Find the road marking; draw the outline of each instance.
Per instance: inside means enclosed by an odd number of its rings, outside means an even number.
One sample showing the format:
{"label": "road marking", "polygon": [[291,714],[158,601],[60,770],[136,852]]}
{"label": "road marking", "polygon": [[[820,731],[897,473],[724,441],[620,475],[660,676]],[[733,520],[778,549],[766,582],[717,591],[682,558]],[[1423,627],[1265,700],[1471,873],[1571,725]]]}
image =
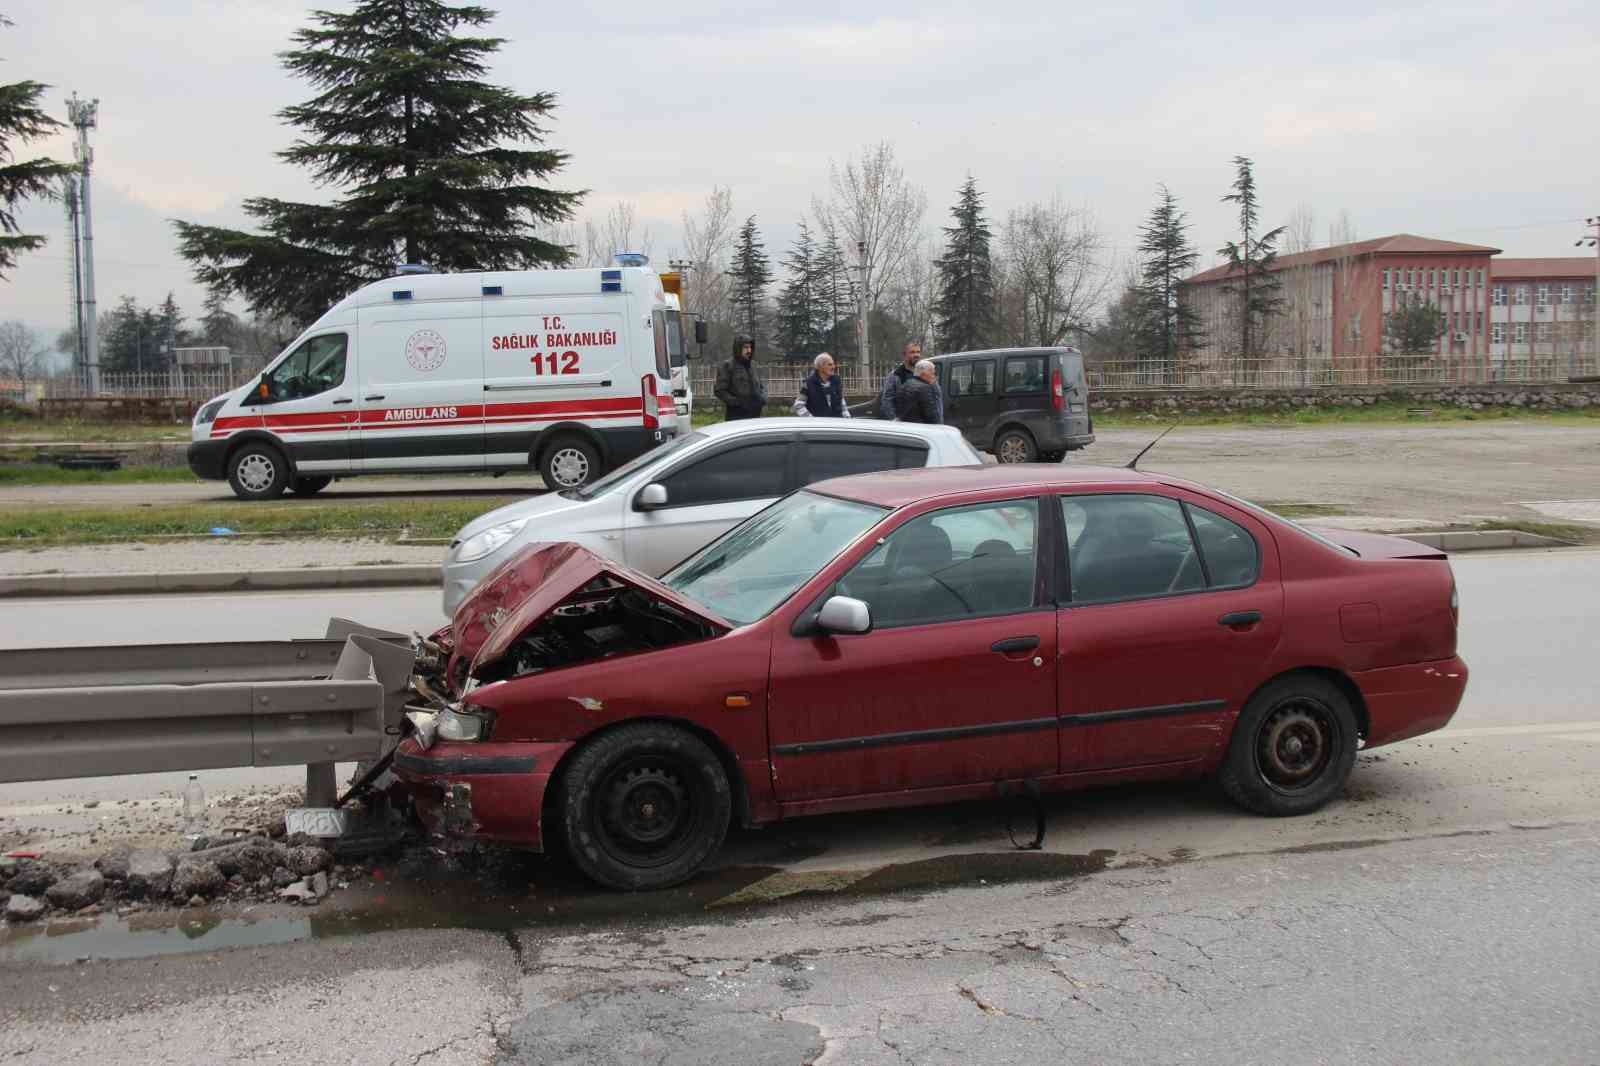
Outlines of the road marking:
{"label": "road marking", "polygon": [[[1572,734],[1600,729],[1600,721],[1545,724],[1449,729],[1433,734],[1423,734],[1441,739],[1451,739],[1498,736],[1545,735]],[[1600,741],[1600,734],[1593,738]]]}

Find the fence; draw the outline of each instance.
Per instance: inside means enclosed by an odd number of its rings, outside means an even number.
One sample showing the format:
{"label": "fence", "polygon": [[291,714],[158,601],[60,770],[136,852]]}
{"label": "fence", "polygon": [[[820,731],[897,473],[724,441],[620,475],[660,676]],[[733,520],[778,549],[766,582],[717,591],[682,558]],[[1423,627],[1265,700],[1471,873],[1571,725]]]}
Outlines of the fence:
{"label": "fence", "polygon": [[[802,383],[811,372],[812,366],[808,363],[754,364],[758,375],[766,384],[769,401],[788,401],[797,395]],[[838,373],[842,380],[845,393],[850,396],[876,395],[885,376],[898,364],[899,360],[875,360],[868,364],[838,363]],[[713,392],[717,369],[722,363],[708,360],[692,363],[690,371],[691,384],[699,407],[715,403]]]}
{"label": "fence", "polygon": [[[101,374],[96,397],[137,399],[182,400],[197,404],[238,387],[254,376],[256,372],[236,370],[226,365],[199,365],[195,366],[174,366],[168,370]],[[89,398],[91,394],[86,382],[76,374],[45,380],[41,398],[48,400],[76,400]]]}
{"label": "fence", "polygon": [[1092,361],[1087,368],[1091,389],[1100,392],[1160,389],[1281,389],[1387,385],[1413,387],[1459,384],[1539,384],[1558,383],[1600,375],[1600,356],[1595,353],[1419,356],[1368,355],[1307,357],[1286,355],[1246,359],[1225,357],[1207,360],[1155,360],[1113,359]]}

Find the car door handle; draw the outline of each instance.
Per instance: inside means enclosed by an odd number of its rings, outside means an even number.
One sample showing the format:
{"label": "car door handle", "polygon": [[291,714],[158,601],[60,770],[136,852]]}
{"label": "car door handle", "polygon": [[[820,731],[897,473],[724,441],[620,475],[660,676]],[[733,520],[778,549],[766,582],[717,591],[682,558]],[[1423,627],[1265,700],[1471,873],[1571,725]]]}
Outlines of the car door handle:
{"label": "car door handle", "polygon": [[1227,627],[1242,627],[1256,624],[1262,621],[1262,612],[1254,610],[1232,612],[1224,615],[1218,619],[1218,624]]}
{"label": "car door handle", "polygon": [[336,405],[347,404],[353,403],[353,398],[345,397],[347,398],[338,398],[333,400],[332,403]]}
{"label": "car door handle", "polygon": [[998,640],[991,645],[991,651],[1004,654],[1013,654],[1029,652],[1037,648],[1041,639],[1037,636],[1020,636]]}
{"label": "car door handle", "polygon": [[372,395],[368,395],[364,397],[364,401],[380,401],[386,398],[384,394],[374,394]]}

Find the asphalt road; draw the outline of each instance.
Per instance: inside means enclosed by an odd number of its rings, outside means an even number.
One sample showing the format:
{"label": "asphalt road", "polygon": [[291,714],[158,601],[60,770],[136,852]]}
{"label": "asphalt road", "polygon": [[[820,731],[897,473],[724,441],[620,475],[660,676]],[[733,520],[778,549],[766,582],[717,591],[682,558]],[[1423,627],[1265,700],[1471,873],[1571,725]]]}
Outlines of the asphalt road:
{"label": "asphalt road", "polygon": [[[1051,800],[1049,836],[1041,853],[1011,851],[1001,812],[986,804],[809,819],[733,837],[714,873],[678,893],[626,897],[589,892],[543,859],[504,881],[452,871],[418,872],[418,883],[357,886],[310,920],[274,912],[208,915],[166,937],[129,931],[121,942],[70,928],[0,939],[0,1055],[23,1061],[331,1061],[724,1062],[1594,1062],[1599,938],[1600,718],[1589,667],[1600,633],[1591,591],[1600,584],[1600,551],[1465,556],[1454,561],[1462,599],[1461,650],[1474,671],[1466,702],[1448,731],[1363,755],[1343,798],[1313,817],[1269,821],[1240,814],[1204,785],[1112,789]],[[426,626],[436,617],[431,592],[309,594],[13,603],[0,618],[0,638],[18,644],[317,633],[330,612],[389,626]],[[0,828],[33,824],[40,786],[11,786],[0,794]],[[266,944],[223,952],[40,966],[40,961],[181,949],[190,944]],[[94,785],[50,786],[69,801]]]}
{"label": "asphalt road", "polygon": [[[1600,523],[1600,425],[1497,419],[1432,425],[1185,426],[1174,431],[1154,449],[1140,467],[1197,479],[1250,499],[1333,504],[1350,514],[1444,522],[1505,517]],[[10,486],[0,488],[0,506],[104,506],[232,500],[232,493],[222,481],[136,485]],[[486,475],[446,477],[377,476],[339,481],[304,503],[402,497],[490,496],[538,491],[542,483],[532,472],[493,478]],[[1074,463],[1122,465],[1163,429],[1160,420],[1147,426],[1097,430],[1097,443],[1069,458]]]}

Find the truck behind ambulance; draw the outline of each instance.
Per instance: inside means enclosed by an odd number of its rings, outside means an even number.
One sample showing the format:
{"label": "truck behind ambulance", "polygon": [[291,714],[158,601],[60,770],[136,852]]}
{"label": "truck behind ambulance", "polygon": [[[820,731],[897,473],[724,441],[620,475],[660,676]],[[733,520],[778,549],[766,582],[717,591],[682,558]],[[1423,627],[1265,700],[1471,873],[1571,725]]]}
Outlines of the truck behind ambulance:
{"label": "truck behind ambulance", "polygon": [[367,285],[334,305],[247,385],[205,404],[195,415],[188,459],[199,477],[227,480],[241,499],[315,493],[338,477],[377,472],[510,471],[535,468],[551,490],[577,488],[687,428],[673,397],[674,370],[684,365],[680,312],[642,256],[618,256],[625,265],[608,268],[444,274],[411,272]]}

